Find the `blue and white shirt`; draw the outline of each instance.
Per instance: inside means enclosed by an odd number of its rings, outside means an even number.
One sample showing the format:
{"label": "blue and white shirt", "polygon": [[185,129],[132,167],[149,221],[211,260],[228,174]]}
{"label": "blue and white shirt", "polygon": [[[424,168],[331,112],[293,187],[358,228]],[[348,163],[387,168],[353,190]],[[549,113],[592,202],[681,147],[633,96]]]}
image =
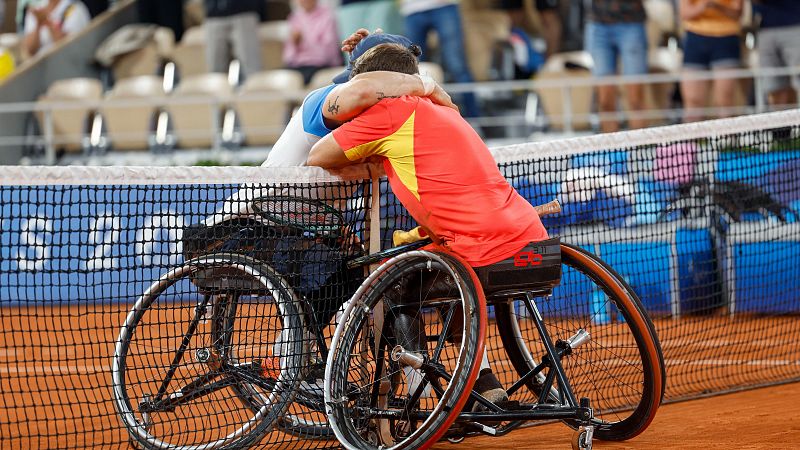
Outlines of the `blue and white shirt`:
{"label": "blue and white shirt", "polygon": [[262,166],[275,167],[289,167],[304,166],[314,144],[332,131],[325,125],[322,110],[326,96],[337,85],[332,85],[315,90],[307,95],[298,111],[294,115],[277,141],[273,146]]}
{"label": "blue and white shirt", "polygon": [[[325,125],[322,110],[327,95],[337,85],[332,85],[315,90],[307,95],[302,104],[282,133],[278,140],[273,146],[262,166],[271,167],[290,167],[305,166],[313,145],[332,131]],[[203,220],[205,226],[212,226],[240,216],[247,216],[253,214],[251,200],[257,197],[275,194],[274,190],[262,188],[246,184],[230,197],[216,213]]]}

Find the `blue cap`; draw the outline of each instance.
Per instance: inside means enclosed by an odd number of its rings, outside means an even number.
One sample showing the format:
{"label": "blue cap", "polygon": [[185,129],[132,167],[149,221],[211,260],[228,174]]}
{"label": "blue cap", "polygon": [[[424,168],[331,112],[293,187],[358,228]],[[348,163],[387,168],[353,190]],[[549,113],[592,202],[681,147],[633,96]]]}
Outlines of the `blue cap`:
{"label": "blue cap", "polygon": [[378,45],[385,44],[399,44],[406,48],[410,47],[412,43],[409,39],[404,36],[384,33],[375,33],[367,36],[358,43],[351,53],[346,69],[334,78],[333,82],[337,84],[348,82],[353,66],[353,62],[356,60],[368,50]]}

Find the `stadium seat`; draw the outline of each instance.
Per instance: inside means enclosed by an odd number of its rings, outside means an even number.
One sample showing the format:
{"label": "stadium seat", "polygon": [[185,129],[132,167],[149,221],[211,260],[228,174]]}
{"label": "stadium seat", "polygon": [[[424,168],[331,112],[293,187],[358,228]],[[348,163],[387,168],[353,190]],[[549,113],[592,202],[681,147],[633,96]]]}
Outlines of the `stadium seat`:
{"label": "stadium seat", "polygon": [[118,81],[127,78],[143,75],[157,75],[164,61],[171,58],[175,47],[175,37],[173,33],[169,28],[159,27],[156,31],[151,40],[146,46],[140,49],[121,56],[114,61],[112,68],[114,79]]}
{"label": "stadium seat", "polygon": [[[583,79],[592,77],[590,70],[592,63],[591,56],[586,52],[580,51],[555,54],[550,57],[534,79],[534,81]],[[563,117],[565,112],[562,86],[556,87],[535,87],[535,92],[538,96],[540,104],[550,121],[550,128],[561,130],[565,128]],[[576,130],[587,130],[592,126],[588,116],[591,112],[593,94],[591,86],[572,87],[570,94],[571,98],[570,107],[572,122],[572,128]]]}
{"label": "stadium seat", "polygon": [[259,73],[249,78],[242,87],[236,97],[235,105],[244,135],[246,143],[251,146],[257,146],[270,145],[276,142],[287,122],[295,102],[289,99],[278,97],[270,100],[263,98],[270,94],[297,92],[301,97],[303,89],[303,77],[299,72],[291,70],[273,70]]}
{"label": "stadium seat", "polygon": [[51,111],[53,137],[55,148],[72,152],[81,151],[83,147],[83,138],[86,137],[92,125],[92,121],[99,102],[102,98],[102,85],[99,80],[90,78],[72,78],[57,81],[51,84],[46,93],[39,98],[37,109],[39,109],[37,116],[43,134],[47,133],[45,115],[45,111]]}
{"label": "stadium seat", "polygon": [[284,44],[289,35],[289,29],[287,21],[272,21],[263,23],[259,26],[258,35],[261,47],[262,66],[265,70],[278,69],[284,67],[282,55]]}
{"label": "stadium seat", "polygon": [[346,68],[343,66],[336,66],[338,67],[333,67],[322,69],[315,73],[308,84],[307,89],[310,91],[326,86],[332,83],[333,78],[344,70]]}
{"label": "stadium seat", "polygon": [[[144,75],[119,81],[112,90],[107,93],[102,108],[102,113],[105,120],[109,138],[114,149],[121,150],[146,150],[149,146],[149,138],[153,131],[155,118],[159,108],[163,106],[164,99],[163,78],[152,75]],[[126,100],[151,100],[153,104],[119,105]]]}
{"label": "stadium seat", "polygon": [[184,148],[208,148],[214,146],[216,137],[221,129],[222,116],[233,93],[226,75],[219,73],[207,73],[186,77],[167,100],[167,107],[179,147]]}
{"label": "stadium seat", "polygon": [[677,27],[675,5],[669,0],[645,0],[643,3],[647,16],[646,26],[649,48],[656,48],[662,45],[666,37],[677,35],[678,31]]}
{"label": "stadium seat", "polygon": [[196,26],[185,31],[182,41],[174,48],[172,58],[178,67],[181,78],[185,78],[206,73],[208,69],[205,50],[206,42],[206,34],[204,26]]}
{"label": "stadium seat", "polygon": [[438,64],[430,62],[419,62],[419,72],[420,74],[429,76],[435,80],[438,84],[443,84],[445,80],[443,68]]}

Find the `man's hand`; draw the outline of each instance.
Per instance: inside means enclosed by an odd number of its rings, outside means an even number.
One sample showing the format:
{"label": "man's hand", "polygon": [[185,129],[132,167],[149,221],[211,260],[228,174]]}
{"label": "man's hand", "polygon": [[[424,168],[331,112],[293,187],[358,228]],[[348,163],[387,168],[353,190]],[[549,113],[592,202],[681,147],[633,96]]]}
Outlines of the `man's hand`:
{"label": "man's hand", "polygon": [[433,103],[455,109],[457,111],[459,111],[459,107],[453,103],[451,97],[442,87],[437,84],[433,92],[429,97]]}
{"label": "man's hand", "polygon": [[49,16],[50,10],[46,6],[42,8],[35,8],[31,10],[31,12],[35,18],[38,26],[42,26],[49,20]]}
{"label": "man's hand", "polygon": [[[341,51],[351,53],[360,41],[367,37],[370,33],[369,31],[363,28],[360,28],[350,35],[349,37],[342,41]],[[377,28],[373,33],[381,33],[384,31],[380,28]]]}
{"label": "man's hand", "polygon": [[360,28],[353,33],[341,43],[341,51],[344,52],[350,53],[360,41],[364,38],[369,35],[369,31],[363,28]]}

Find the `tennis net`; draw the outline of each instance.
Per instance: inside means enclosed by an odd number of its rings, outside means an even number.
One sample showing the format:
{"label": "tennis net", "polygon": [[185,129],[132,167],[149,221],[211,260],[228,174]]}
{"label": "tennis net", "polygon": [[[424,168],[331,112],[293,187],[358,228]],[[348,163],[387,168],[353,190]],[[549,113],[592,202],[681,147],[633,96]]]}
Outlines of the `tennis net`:
{"label": "tennis net", "polygon": [[[203,442],[225,442],[251,433],[259,438],[242,444],[286,448],[329,447],[323,417],[301,401],[314,386],[300,384],[319,361],[319,348],[330,336],[338,307],[364,276],[362,272],[343,269],[346,260],[391,245],[391,231],[415,226],[374,166],[362,166],[333,176],[314,168],[280,169],[233,167],[1,167],[0,178],[0,447],[122,447],[145,434],[169,436],[171,445],[191,446]],[[615,268],[639,294],[659,333],[667,367],[666,402],[800,379],[800,356],[791,340],[800,327],[800,110],[723,120],[492,149],[500,168],[511,184],[534,205],[559,198],[564,212],[542,219],[551,234],[589,249]],[[238,384],[216,374],[202,382],[217,385],[204,406],[191,412],[180,406],[190,386],[234,346]],[[490,323],[489,349],[497,371],[508,375],[511,370]],[[323,336],[285,332],[298,320],[317,322]],[[274,395],[281,381],[302,391],[294,401]],[[172,368],[171,379],[180,380],[181,391],[164,391],[164,368]],[[271,385],[242,382],[255,370],[273,380]],[[315,306],[311,315],[291,306],[292,295]],[[275,426],[258,431],[257,424],[268,414],[280,414]],[[594,311],[598,321],[614,321],[614,310]],[[566,273],[562,282],[575,293],[582,290]],[[141,426],[130,435],[125,424],[135,416]],[[240,270],[254,260],[259,268],[255,273]],[[185,268],[186,260],[199,257],[203,264]],[[237,296],[215,295],[233,288]]]}

